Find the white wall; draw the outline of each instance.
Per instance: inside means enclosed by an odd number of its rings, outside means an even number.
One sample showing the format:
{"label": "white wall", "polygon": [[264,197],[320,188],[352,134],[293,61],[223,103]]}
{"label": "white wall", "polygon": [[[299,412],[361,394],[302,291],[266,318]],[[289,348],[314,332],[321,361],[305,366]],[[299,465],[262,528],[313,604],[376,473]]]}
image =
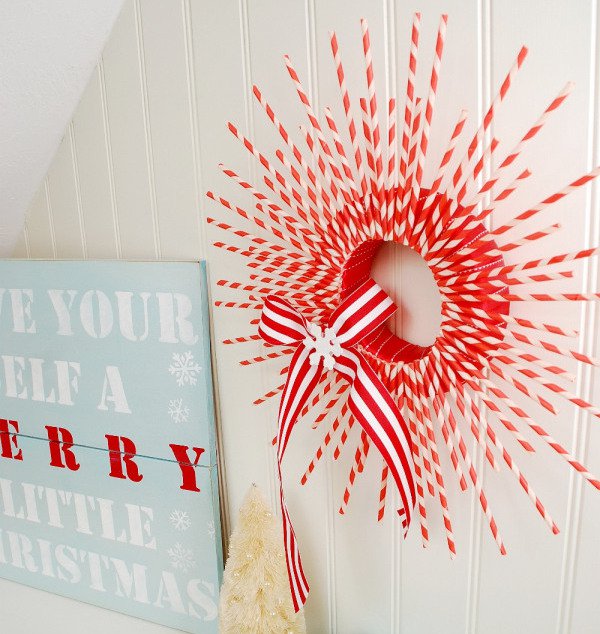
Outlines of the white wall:
{"label": "white wall", "polygon": [[[449,12],[449,26],[432,151],[439,151],[461,106],[476,116],[498,84],[522,42],[530,45],[530,56],[495,124],[494,133],[509,148],[569,78],[577,82],[576,92],[522,158],[522,165],[532,168],[536,179],[498,215],[507,218],[600,162],[597,69],[599,46],[597,1],[552,0],[506,1],[328,0],[181,0],[129,0],[48,174],[33,203],[15,255],[19,257],[60,258],[208,259],[212,279],[243,277],[243,264],[208,245],[220,236],[202,222],[206,215],[226,216],[202,195],[209,188],[241,200],[215,166],[222,159],[243,174],[255,171],[235,140],[224,131],[227,119],[235,122],[269,152],[276,138],[251,100],[250,83],[257,82],[292,130],[302,117],[280,57],[289,52],[321,107],[337,101],[327,31],[336,28],[355,87],[362,81],[359,17],[369,18],[380,91],[403,90],[410,19],[415,8],[423,11],[423,61],[429,65],[439,12]],[[540,445],[538,454],[518,458],[563,531],[557,537],[550,535],[509,473],[486,473],[485,482],[510,554],[500,558],[473,495],[450,491],[459,555],[450,562],[434,507],[431,546],[424,552],[414,527],[404,545],[392,513],[378,526],[375,521],[380,459],[372,455],[345,517],[336,514],[350,464],[323,462],[304,489],[294,484],[321,438],[304,429],[296,435],[287,464],[290,498],[312,591],[306,610],[309,632],[349,634],[397,633],[582,634],[600,631],[597,572],[600,568],[600,494],[570,475],[565,464]],[[226,348],[216,343],[228,512],[233,519],[249,483],[257,481],[275,502],[274,455],[268,443],[274,432],[275,408],[252,409],[251,400],[277,384],[276,368],[240,369],[235,361],[258,353],[260,347]],[[158,633],[166,629],[1,581],[3,632],[78,632],[83,624],[88,634],[108,631]],[[569,229],[530,250],[531,257],[600,243],[598,189],[587,189],[552,208],[547,224],[558,221]],[[542,411],[530,408],[558,438],[600,472],[600,431],[597,423],[561,404],[559,420],[551,421]],[[597,328],[595,312],[564,305],[551,308],[554,320],[581,328],[584,350],[594,352]],[[245,314],[215,312],[215,340],[250,332]],[[414,288],[412,264],[399,264],[395,274],[397,296],[402,302]],[[578,369],[578,391],[600,402],[594,373]],[[595,268],[580,267],[573,288],[594,287],[597,275]],[[407,306],[403,317],[419,332],[420,314]],[[521,314],[541,315],[539,307],[520,308]]]}

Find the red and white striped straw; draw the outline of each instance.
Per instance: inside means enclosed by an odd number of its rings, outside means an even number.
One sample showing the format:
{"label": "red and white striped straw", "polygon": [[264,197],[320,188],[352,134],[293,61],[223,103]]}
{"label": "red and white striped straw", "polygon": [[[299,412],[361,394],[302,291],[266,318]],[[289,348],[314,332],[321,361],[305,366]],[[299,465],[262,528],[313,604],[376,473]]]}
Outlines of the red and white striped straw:
{"label": "red and white striped straw", "polygon": [[417,398],[416,387],[411,377],[409,363],[403,367],[403,382],[407,396],[406,403],[409,412],[408,419],[410,429],[419,443],[419,450],[423,466],[428,492],[431,497],[435,497],[434,470],[430,444],[427,437],[422,415]]}
{"label": "red and white striped straw", "polygon": [[255,341],[259,341],[262,339],[260,335],[256,334],[247,336],[230,338],[222,340],[223,345],[230,345],[234,344],[251,342]]}
{"label": "red and white striped straw", "polygon": [[390,97],[388,107],[388,164],[386,182],[385,188],[386,192],[386,214],[384,220],[384,234],[386,240],[393,240],[393,218],[395,211],[395,204],[394,202],[398,185],[396,166],[396,148],[397,144],[396,131],[396,99]]}
{"label": "red and white striped straw", "polygon": [[388,465],[384,463],[382,468],[381,475],[377,520],[379,523],[383,520],[385,513],[386,502],[387,494],[388,480],[389,470]]}
{"label": "red and white striped straw", "polygon": [[[596,301],[600,300],[600,293],[555,293],[517,294],[509,293],[507,294],[490,294],[488,297],[490,301],[505,302],[529,301],[542,302],[571,301]],[[480,301],[480,299],[472,295],[463,295],[464,301]]]}
{"label": "red and white striped straw", "polygon": [[[454,220],[446,228],[446,222],[439,222],[434,228],[434,247],[444,255],[438,256],[434,259],[436,263],[441,261],[447,256],[447,251],[452,249],[452,240],[445,243],[443,247],[439,246],[438,239],[445,228],[447,235],[457,223],[462,214],[457,214],[460,202],[470,186],[473,184],[486,163],[490,161],[496,148],[498,147],[499,141],[493,137],[487,146],[471,171],[465,170],[463,173],[460,167],[455,173],[452,180],[452,185],[449,189],[447,198],[440,212],[443,219],[450,218]],[[458,235],[464,235],[464,231],[459,231]]]}
{"label": "red and white striped straw", "polygon": [[342,167],[345,183],[352,195],[354,203],[359,211],[364,212],[361,199],[361,195],[356,188],[352,171],[348,162],[343,144],[332,113],[330,107],[325,107],[324,112],[327,124],[331,132],[335,148]]}
{"label": "red and white striped straw", "polygon": [[[413,389],[418,398],[417,403],[420,403],[421,418],[425,425],[426,429],[427,439],[433,464],[438,495],[442,513],[444,527],[446,532],[447,544],[452,558],[456,557],[456,547],[454,539],[450,514],[444,482],[440,460],[437,448],[433,426],[425,396],[425,390],[422,379],[418,378],[416,373],[412,367],[406,366],[411,377]],[[422,374],[422,368],[418,371]]]}
{"label": "red and white striped straw", "polygon": [[382,152],[382,143],[378,115],[375,83],[368,25],[367,20],[363,18],[361,22],[363,51],[366,65],[366,73],[368,100],[368,109],[369,121],[372,133],[376,180],[376,191],[372,193],[377,200],[381,215],[385,213],[384,178]]}
{"label": "red and white striped straw", "polygon": [[[270,220],[289,231],[289,233],[305,243],[307,248],[311,251],[311,255],[316,259],[320,259],[321,255],[321,250],[317,251],[317,246],[314,240],[318,237],[315,232],[304,224],[300,223],[297,219],[289,215],[278,205],[274,203],[265,195],[261,192],[257,190],[249,183],[238,176],[233,170],[227,168],[222,164],[218,164],[223,173],[239,184],[242,188],[249,192],[263,204],[257,206],[257,208],[268,216]],[[307,217],[302,219],[308,224],[310,224]]]}
{"label": "red and white striped straw", "polygon": [[[253,92],[255,97],[264,110],[286,144],[290,149],[294,157],[311,183],[316,184],[316,176],[304,158],[300,150],[291,139],[286,129],[276,116],[272,108],[257,86],[253,86]],[[331,214],[327,204],[319,197],[314,195],[307,184],[297,171],[294,173],[290,168],[290,171],[298,183],[306,192],[309,197],[325,217],[326,217]],[[303,207],[304,203],[303,198],[298,194],[294,188],[289,187],[289,190],[298,204]],[[324,228],[321,224],[321,219],[315,214],[311,214],[311,218],[315,226],[320,228],[323,233]],[[327,215],[325,213],[325,208],[327,208]]]}
{"label": "red and white striped straw", "polygon": [[[463,491],[467,490],[467,485],[450,432],[447,421],[443,415],[441,407],[436,394],[430,389],[431,385],[429,377],[429,372],[427,372],[427,377],[428,382],[427,389],[427,393],[432,402],[433,408],[436,414],[449,455],[461,489]],[[425,368],[427,369],[427,364],[431,362],[424,359]]]}
{"label": "red and white striped straw", "polygon": [[399,170],[400,174],[399,185],[399,199],[402,200],[404,191],[406,186],[406,175],[408,166],[410,134],[413,116],[415,97],[415,78],[416,74],[421,14],[416,12],[413,17],[410,44],[405,106]]}
{"label": "red and white striped straw", "polygon": [[[470,349],[469,356],[477,360],[483,367],[487,367],[501,379],[518,390],[530,399],[555,415],[558,414],[554,405],[537,393],[533,391],[520,381],[507,372],[513,369],[512,365],[503,365],[502,368],[493,362],[493,360],[480,354],[476,350]],[[438,339],[440,346],[444,346],[441,353],[446,359],[452,361],[454,354],[458,353],[463,359],[467,359],[463,353],[456,348],[456,338],[451,339],[445,336]]]}
{"label": "red and white striped straw", "polygon": [[330,172],[327,168],[327,164],[315,140],[312,132],[303,125],[299,125],[299,129],[304,138],[311,153],[312,158],[317,165],[323,179],[333,198],[336,202],[336,206],[332,206],[332,217],[337,220],[337,217],[344,204],[341,193],[336,182],[331,177]]}
{"label": "red and white striped straw", "polygon": [[427,100],[424,109],[423,124],[418,147],[416,168],[410,205],[413,209],[413,214],[419,196],[423,174],[424,164],[427,155],[430,131],[434,110],[445,39],[448,16],[444,13],[440,18],[435,46],[429,85],[429,90]]}
{"label": "red and white striped straw", "polygon": [[418,138],[422,116],[420,105],[420,99],[417,98],[414,105],[414,115],[412,121],[411,133],[409,138],[408,167],[406,175],[405,185],[400,204],[400,210],[396,213],[397,221],[396,225],[397,229],[397,240],[406,240],[410,229],[414,225],[415,219],[413,211],[410,205],[412,186],[416,163],[416,154]]}
{"label": "red and white striped straw", "polygon": [[576,179],[564,188],[541,201],[538,205],[523,212],[501,227],[495,230],[495,234],[498,235],[507,231],[521,222],[531,218],[584,185],[593,180],[600,175],[600,165],[586,174]]}
{"label": "red and white striped straw", "polygon": [[[479,345],[483,342],[492,348],[485,353],[490,357],[508,363],[519,363],[511,360],[513,355],[552,374],[557,375],[568,381],[574,381],[575,376],[563,368],[553,363],[548,363],[536,356],[506,341],[502,333],[494,334],[493,330],[484,331],[459,321],[450,320],[441,327],[445,330],[450,329],[464,333],[464,336],[455,337],[453,342],[468,355],[468,349],[465,344]],[[538,347],[532,339],[522,337],[524,343]]]}
{"label": "red and white striped straw", "polygon": [[[260,245],[265,249],[275,252],[279,252],[286,255],[291,259],[296,260],[302,260],[306,257],[302,254],[280,245],[271,242],[265,239],[245,231],[223,222],[221,222],[209,217],[206,221],[218,228],[229,232],[239,237],[248,239],[256,244]],[[207,196],[220,203],[227,208],[235,211],[239,208],[233,206],[226,200],[220,197],[218,199],[211,192],[207,192]]]}
{"label": "red and white striped straw", "polygon": [[[441,378],[439,374],[439,367],[431,363],[427,367],[434,387],[435,393],[443,405],[444,417],[450,421],[450,426],[454,434],[464,461],[472,483],[477,493],[480,505],[487,520],[493,537],[497,544],[501,554],[507,554],[495,520],[489,504],[480,483],[475,469],[459,430],[454,416],[445,396],[441,389],[440,384]],[[439,366],[443,366],[444,363],[436,347],[433,347],[432,352]]]}
{"label": "red and white striped straw", "polygon": [[[429,210],[435,198],[443,188],[442,183],[446,176],[450,161],[453,155],[467,118],[467,110],[463,109],[460,113],[459,118],[453,130],[445,152],[438,167],[436,175],[422,209]],[[424,251],[431,230],[437,223],[440,217],[440,212],[439,205],[436,205],[432,211],[428,211],[426,216],[420,221],[415,230],[415,234],[419,236],[419,250]]]}
{"label": "red and white striped straw", "polygon": [[[469,373],[467,376],[458,364],[455,366],[456,372],[460,377],[462,381],[472,389],[475,395],[479,397],[484,404],[496,417],[501,424],[510,432],[526,452],[534,452],[535,450],[525,437],[522,435],[511,421],[504,417],[498,403],[490,398],[488,393],[481,386],[485,386],[491,391],[489,384],[481,371],[477,369],[474,365],[469,364]],[[494,388],[493,393],[497,400],[507,408],[521,417],[524,415],[523,410],[519,408],[502,392],[498,388]],[[478,382],[474,382],[476,378]]]}
{"label": "red and white striped straw", "polygon": [[[463,175],[467,174],[469,165],[481,143],[494,118],[496,111],[505,97],[514,79],[514,77],[522,65],[527,54],[527,47],[522,47],[515,61],[511,67],[502,84],[499,91],[494,98],[480,124],[466,152],[455,171],[452,180],[455,185],[462,180]],[[443,223],[439,223],[435,233],[435,238],[438,238],[443,227]],[[449,202],[452,206],[452,212],[456,211],[456,201],[454,198]],[[493,152],[491,144],[488,148],[488,153]]]}
{"label": "red and white striped straw", "polygon": [[475,154],[494,118],[496,112],[508,92],[516,74],[521,67],[526,57],[528,51],[526,47],[522,47],[502,83],[498,92],[492,101],[465,154],[457,169],[457,173],[465,173],[467,165]]}
{"label": "red and white striped straw", "polygon": [[[289,191],[296,202],[296,210],[300,206],[307,207],[314,227],[325,242],[338,254],[342,251],[336,236],[332,236],[326,225],[332,221],[332,212],[330,208],[331,202],[329,197],[323,189],[319,179],[316,176],[310,167],[307,167],[309,178],[312,184],[307,183],[295,166],[289,161],[282,151],[278,149],[275,153],[278,159],[289,172],[292,177],[305,193],[308,198],[315,206],[321,215],[299,194],[293,188]],[[275,189],[275,184],[264,177],[264,181],[270,189]],[[302,158],[303,163],[307,162]],[[325,225],[322,224],[324,219]]]}
{"label": "red and white striped straw", "polygon": [[[322,150],[327,160],[327,165],[333,177],[340,189],[347,204],[352,204],[350,195],[344,184],[339,170],[335,164],[331,150],[325,138],[320,124],[306,92],[303,87],[296,71],[291,62],[290,58],[286,55],[284,59],[288,72],[296,88],[297,93],[308,117],[310,125],[316,135]],[[338,200],[338,205],[343,206]]]}
{"label": "red and white striped straw", "polygon": [[261,363],[271,360],[276,359],[293,354],[295,348],[281,348],[276,352],[268,353],[248,359],[241,360],[239,363],[240,365],[245,366]]}
{"label": "red and white striped straw", "polygon": [[532,233],[510,242],[505,243],[498,246],[499,250],[504,253],[526,245],[532,242],[546,237],[553,234],[562,228],[561,223],[555,223],[547,227],[536,231]]}
{"label": "red and white striped straw", "polygon": [[[445,302],[444,310],[450,309],[464,315],[472,321],[474,315],[485,320],[492,316],[498,323],[498,328],[503,327],[513,333],[518,333],[517,328],[531,329],[542,332],[547,332],[556,335],[567,337],[578,337],[578,331],[563,328],[559,326],[555,325],[536,322],[526,319],[498,313],[490,313],[482,309],[474,307],[472,308],[463,307],[453,303]],[[506,326],[502,326],[500,322],[505,322]],[[512,323],[513,327],[507,326]]]}
{"label": "red and white striped straw", "polygon": [[[433,241],[430,250],[440,249],[445,249],[450,250],[462,241],[465,232],[473,230],[477,226],[481,224],[488,216],[496,210],[497,206],[515,192],[525,179],[531,176],[531,172],[525,168],[507,187],[494,197],[489,206],[484,209],[476,218],[472,218],[456,236],[453,231],[460,225],[464,224],[464,214],[455,215],[443,228],[444,234],[437,230],[438,234],[441,234],[439,240]],[[470,205],[471,212],[477,205]],[[448,240],[447,234],[451,236]]]}
{"label": "red and white striped straw", "polygon": [[271,398],[280,394],[284,391],[285,383],[284,383],[267,392],[262,396],[253,401],[253,405],[257,406],[262,404],[266,402]]}
{"label": "red and white striped straw", "polygon": [[[258,217],[237,206],[233,205],[223,198],[219,196],[218,200],[223,206],[235,212],[242,217],[249,220],[268,233],[285,242],[286,241],[300,251],[306,250],[311,254],[314,259],[320,259],[320,253],[315,250],[314,242],[302,234],[298,240],[294,235],[299,235],[294,231],[293,235],[291,231],[286,235],[282,231],[272,224],[270,224]],[[215,199],[210,192],[209,197]],[[286,225],[285,229],[290,229]],[[308,245],[312,242],[311,246]]]}
{"label": "red and white striped straw", "polygon": [[[325,419],[330,412],[339,402],[349,387],[348,383],[340,380],[330,379],[323,387],[321,391],[310,400],[301,411],[300,417],[304,417],[314,408],[321,404],[320,411],[312,425],[313,429],[317,428],[321,422]],[[335,389],[335,392],[328,401],[323,404],[323,400],[327,394]]]}
{"label": "red and white striped straw", "polygon": [[332,31],[330,39],[331,47],[339,85],[351,143],[353,150],[356,168],[361,187],[363,202],[367,193],[367,189],[362,157],[360,146],[358,141],[355,122],[353,117],[350,98],[345,79],[345,76],[336,34]]}
{"label": "red and white striped straw", "polygon": [[467,258],[461,262],[461,267],[470,268],[479,264],[481,260],[475,255],[474,259],[467,256],[478,253],[484,247],[489,247],[491,252],[498,252],[505,253],[514,250],[523,246],[544,238],[555,233],[562,228],[558,222],[543,229],[538,230],[519,239],[499,245],[495,244],[494,235],[487,233],[482,236],[467,246],[466,245],[453,252],[460,253]]}
{"label": "red and white striped straw", "polygon": [[469,273],[458,275],[453,271],[443,272],[439,275],[453,276],[458,280],[465,282],[472,282],[490,276],[500,276],[510,274],[519,271],[530,271],[534,269],[557,264],[596,256],[600,254],[600,247],[595,247],[574,252],[552,256],[547,258],[538,259],[494,268],[483,272]]}
{"label": "red and white striped straw", "polygon": [[482,450],[487,461],[494,470],[498,472],[500,469],[495,457],[490,448],[484,436],[479,433],[478,425],[482,425],[480,419],[474,416],[472,408],[469,407],[470,399],[461,391],[459,394],[460,386],[457,386],[452,382],[454,375],[449,365],[446,370],[450,377],[449,388],[449,394],[456,404],[475,440]]}
{"label": "red and white striped straw", "polygon": [[514,163],[528,143],[535,137],[547,122],[550,117],[563,103],[572,91],[574,86],[573,82],[568,82],[547,107],[542,114],[516,145],[508,154],[489,179],[484,184],[474,197],[467,201],[467,207],[464,212],[469,213],[481,200],[485,194],[495,186],[500,177],[502,170],[508,167]]}
{"label": "red and white striped straw", "polygon": [[349,410],[347,404],[344,404],[340,412],[333,420],[330,427],[316,451],[306,470],[302,476],[300,481],[302,485],[305,485],[309,477],[322,457],[338,429],[347,417]]}
{"label": "red and white striped straw", "polygon": [[549,527],[553,534],[558,534],[559,530],[545,506],[537,496],[525,477],[508,451],[507,451],[494,431],[481,414],[477,405],[473,402],[465,389],[464,389],[461,381],[457,381],[456,385],[472,410],[475,417],[479,419],[484,427],[486,435],[488,436],[492,444],[501,455],[505,463],[515,476],[523,489],[532,502],[534,506]]}
{"label": "red and white striped straw", "polygon": [[339,509],[340,514],[345,514],[350,498],[351,491],[355,483],[356,475],[363,472],[365,463],[368,456],[370,446],[370,442],[366,433],[362,430],[359,442],[356,450],[355,451],[354,461],[351,467],[348,477],[348,481],[343,494],[342,502]]}
{"label": "red and white striped straw", "polygon": [[362,98],[359,100],[364,141],[365,141],[365,153],[369,179],[369,189],[366,200],[366,208],[368,223],[368,234],[370,238],[374,238],[378,237],[381,227],[379,215],[378,200],[374,194],[377,188],[374,151],[372,134],[366,100]]}
{"label": "red and white striped straw", "polygon": [[[521,408],[516,408],[515,413],[537,434],[552,448],[562,457],[581,475],[593,485],[596,489],[600,490],[600,479],[588,471],[586,467],[578,461],[575,457],[570,454],[550,435],[539,425],[526,415]],[[485,380],[484,382],[490,391],[494,392],[495,386],[494,381]],[[464,366],[469,367],[468,361]]]}
{"label": "red and white striped straw", "polygon": [[495,152],[499,145],[499,139],[492,137],[491,141],[475,164],[472,170],[468,170],[464,176],[463,180],[460,187],[456,186],[456,195],[455,199],[458,204],[462,204],[464,198],[470,191],[482,171],[487,164],[490,163]]}
{"label": "red and white striped straw", "polygon": [[[260,163],[283,187],[291,193],[293,189],[289,183],[282,174],[275,169],[273,167],[266,157],[255,148],[254,144],[238,131],[238,130],[232,123],[228,123],[228,128],[232,133]],[[336,237],[340,237],[336,233]]]}

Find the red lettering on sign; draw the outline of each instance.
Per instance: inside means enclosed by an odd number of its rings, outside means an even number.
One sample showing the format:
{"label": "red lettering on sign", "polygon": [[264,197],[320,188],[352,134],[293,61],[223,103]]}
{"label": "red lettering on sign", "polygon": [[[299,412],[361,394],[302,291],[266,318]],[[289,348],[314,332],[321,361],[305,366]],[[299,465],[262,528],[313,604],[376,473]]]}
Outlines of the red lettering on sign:
{"label": "red lettering on sign", "polygon": [[198,488],[196,480],[196,472],[195,468],[205,450],[204,448],[192,447],[195,454],[195,459],[192,463],[188,455],[188,446],[173,444],[169,444],[170,447],[178,463],[182,473],[183,482],[179,489],[200,492],[200,488]]}
{"label": "red lettering on sign", "polygon": [[50,465],[59,468],[67,468],[72,471],[77,471],[80,467],[72,448],[74,441],[72,434],[68,429],[62,427],[46,426],[47,434],[49,442],[50,456]]}
{"label": "red lettering on sign", "polygon": [[2,457],[16,460],[23,460],[22,451],[18,446],[17,441],[17,434],[19,430],[18,422],[13,420],[0,419],[0,454]]}
{"label": "red lettering on sign", "polygon": [[134,482],[139,482],[143,479],[143,475],[139,471],[137,464],[133,461],[136,454],[136,447],[134,442],[129,438],[122,436],[107,435],[105,435],[108,445],[110,464],[110,471],[109,476],[122,479],[129,479]]}

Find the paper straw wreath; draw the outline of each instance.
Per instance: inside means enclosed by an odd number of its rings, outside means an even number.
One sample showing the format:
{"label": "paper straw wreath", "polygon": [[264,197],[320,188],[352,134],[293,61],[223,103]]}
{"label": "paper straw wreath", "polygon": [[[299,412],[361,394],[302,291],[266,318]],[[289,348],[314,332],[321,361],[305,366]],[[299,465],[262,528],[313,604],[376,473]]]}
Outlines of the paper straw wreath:
{"label": "paper straw wreath", "polygon": [[[240,362],[245,365],[284,359],[283,382],[255,401],[256,405],[279,397],[278,463],[279,469],[294,425],[310,413],[323,439],[301,479],[304,484],[331,443],[336,460],[348,442],[350,428],[359,423],[360,437],[339,512],[343,513],[370,451],[379,451],[383,458],[377,519],[384,518],[389,478],[400,489],[402,523],[407,531],[411,518],[419,524],[423,545],[429,541],[425,497],[438,498],[451,557],[456,551],[440,451],[447,451],[460,489],[473,486],[499,550],[506,551],[469,448],[472,434],[492,468],[504,462],[552,533],[559,532],[552,518],[496,432],[503,426],[526,453],[535,451],[528,438],[535,433],[598,490],[600,481],[505,392],[515,390],[555,415],[555,399],[563,399],[598,417],[600,410],[562,386],[573,377],[553,359],[545,360],[546,353],[594,365],[600,362],[572,349],[573,344],[555,345],[547,335],[569,338],[578,333],[509,314],[512,303],[598,300],[600,294],[545,293],[544,282],[573,278],[573,271],[561,265],[599,254],[598,247],[529,261],[524,256],[509,265],[504,255],[554,233],[559,225],[543,226],[543,211],[599,175],[598,167],[490,232],[483,222],[527,180],[531,171],[514,169],[519,156],[573,89],[569,82],[505,158],[494,160],[499,142],[490,136],[492,122],[528,52],[522,48],[472,138],[466,134],[467,112],[461,111],[429,187],[423,182],[448,16],[441,16],[427,95],[421,100],[414,95],[421,14],[413,16],[405,100],[398,112],[395,98],[388,100],[387,115],[378,109],[368,25],[362,20],[362,44],[366,66],[366,97],[354,103],[349,94],[336,34],[331,34],[331,46],[345,118],[337,123],[328,107],[319,118],[288,56],[284,61],[309,123],[300,129],[302,150],[276,115],[257,86],[252,92],[281,137],[282,147],[269,159],[230,122],[228,128],[260,164],[265,194],[223,165],[223,172],[256,200],[249,212],[210,191],[207,196],[258,227],[256,235],[209,217],[208,222],[242,239],[244,247],[218,241],[214,245],[244,259],[250,271],[248,281],[218,280],[217,285],[244,294],[243,301],[215,301],[217,307],[245,309],[257,333],[225,340],[225,345],[265,340],[266,353]],[[427,261],[442,296],[442,325],[434,345],[422,347],[400,339],[383,324],[395,308],[386,293],[370,279],[371,264],[380,246],[388,240],[411,247]],[[282,517],[290,584],[296,610],[303,604],[309,591],[281,486]],[[535,285],[535,291],[522,291],[522,285]],[[528,220],[542,221],[536,229]]]}

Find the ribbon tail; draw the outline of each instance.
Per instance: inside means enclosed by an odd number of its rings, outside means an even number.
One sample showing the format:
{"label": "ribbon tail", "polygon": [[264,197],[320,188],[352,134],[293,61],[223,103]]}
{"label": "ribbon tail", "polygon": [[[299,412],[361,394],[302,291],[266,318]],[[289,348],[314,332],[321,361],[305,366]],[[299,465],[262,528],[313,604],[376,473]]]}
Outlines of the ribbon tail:
{"label": "ribbon tail", "polygon": [[284,498],[283,487],[280,487],[280,499],[282,514],[282,521],[286,562],[289,582],[292,600],[295,612],[299,611],[307,600],[308,594],[310,589],[303,570],[303,566],[295,533]]}
{"label": "ribbon tail", "polygon": [[307,599],[309,588],[303,569],[297,541],[293,527],[285,501],[282,477],[282,463],[291,433],[301,410],[305,405],[318,382],[322,372],[321,364],[317,366],[311,365],[309,357],[311,352],[304,345],[299,345],[294,354],[290,363],[286,384],[284,388],[280,405],[278,421],[278,467],[280,486],[280,496],[285,554],[292,599],[295,611],[298,612]]}
{"label": "ribbon tail", "polygon": [[348,400],[350,410],[380,452],[394,479],[402,500],[402,507],[399,511],[405,532],[408,530],[416,500],[413,463],[410,437],[408,428],[396,404],[382,382],[359,352],[345,350],[344,359],[340,359],[337,368],[349,377],[352,384]]}

